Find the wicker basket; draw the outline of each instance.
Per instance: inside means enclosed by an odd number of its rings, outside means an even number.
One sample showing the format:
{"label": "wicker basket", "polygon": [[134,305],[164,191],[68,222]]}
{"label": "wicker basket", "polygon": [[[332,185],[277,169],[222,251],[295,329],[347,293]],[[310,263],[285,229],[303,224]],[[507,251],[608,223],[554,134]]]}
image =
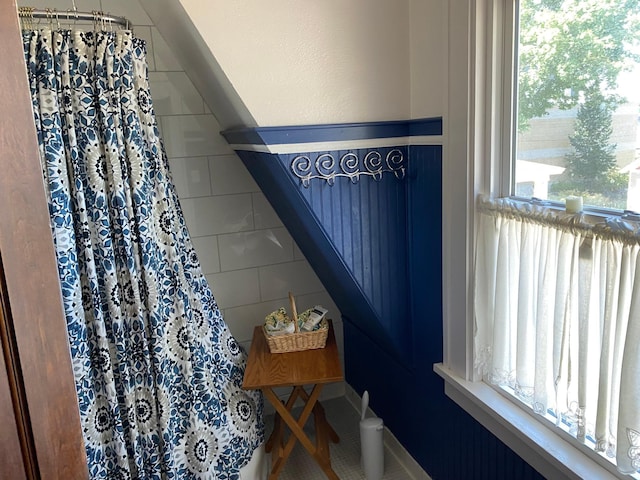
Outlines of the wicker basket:
{"label": "wicker basket", "polygon": [[329,327],[328,322],[326,318],[322,319],[317,330],[310,332],[300,332],[298,326],[297,312],[293,295],[289,292],[289,297],[294,325],[295,329],[294,333],[279,335],[269,335],[263,325],[263,332],[271,353],[283,353],[325,348]]}

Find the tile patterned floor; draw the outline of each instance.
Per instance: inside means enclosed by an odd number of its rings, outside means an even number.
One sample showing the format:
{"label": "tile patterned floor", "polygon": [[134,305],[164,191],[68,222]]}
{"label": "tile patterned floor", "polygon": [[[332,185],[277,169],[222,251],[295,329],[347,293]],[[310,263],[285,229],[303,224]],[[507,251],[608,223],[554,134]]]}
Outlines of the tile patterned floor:
{"label": "tile patterned floor", "polygon": [[[357,412],[345,397],[322,401],[329,423],[333,426],[341,441],[337,444],[330,443],[332,467],[341,480],[365,480],[360,464],[359,416]],[[300,444],[297,443],[280,476],[280,480],[326,480],[326,476]],[[409,474],[391,453],[385,449],[385,473],[382,480],[412,480],[413,477]],[[273,426],[273,414],[265,418],[267,436],[271,433]],[[311,437],[313,429],[313,415],[305,427],[305,432]],[[299,415],[299,408],[295,416]]]}

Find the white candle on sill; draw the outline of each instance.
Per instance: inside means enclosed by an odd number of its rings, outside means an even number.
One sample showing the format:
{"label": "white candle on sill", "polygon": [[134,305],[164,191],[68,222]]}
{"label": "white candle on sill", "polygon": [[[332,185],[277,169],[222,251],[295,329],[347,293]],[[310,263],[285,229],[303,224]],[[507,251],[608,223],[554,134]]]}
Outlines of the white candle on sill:
{"label": "white candle on sill", "polygon": [[583,211],[583,198],[580,196],[567,196],[565,203],[565,208],[567,213],[577,213]]}

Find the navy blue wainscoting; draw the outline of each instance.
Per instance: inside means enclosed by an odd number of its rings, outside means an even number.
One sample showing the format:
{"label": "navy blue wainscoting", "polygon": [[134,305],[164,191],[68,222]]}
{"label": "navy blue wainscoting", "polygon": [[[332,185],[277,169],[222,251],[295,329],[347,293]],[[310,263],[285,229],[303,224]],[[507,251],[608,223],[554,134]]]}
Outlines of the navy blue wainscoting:
{"label": "navy blue wainscoting", "polygon": [[[356,311],[349,309],[345,312],[340,304],[341,311],[367,334],[375,330],[376,335],[390,339],[396,350],[395,354],[405,361],[409,361],[411,330],[409,296],[409,278],[407,248],[407,171],[408,147],[403,147],[331,152],[331,157],[336,161],[335,171],[341,172],[337,165],[340,159],[353,159],[378,158],[383,165],[386,158],[397,157],[400,166],[396,174],[388,171],[376,179],[365,175],[358,178],[338,177],[330,180],[312,179],[300,191],[335,250],[348,270],[362,298],[362,302],[366,302],[373,315],[367,310]],[[279,156],[285,166],[292,165],[295,172],[297,163],[319,158],[317,154]]]}
{"label": "navy blue wainscoting", "polygon": [[[407,175],[400,179],[393,173],[385,173],[378,181],[367,175],[355,182],[347,177],[337,176],[330,180],[315,178],[304,183],[295,173],[294,165],[308,158],[312,166],[320,155],[327,160],[331,156],[338,172],[340,159],[349,154],[362,159],[372,150],[358,150],[315,153],[306,153],[279,155],[245,151],[237,152],[286,226],[347,321],[351,322],[399,362],[407,366],[411,364],[411,334],[410,305],[408,301],[409,279],[407,252],[407,199],[406,195]],[[406,165],[407,147],[375,149],[384,158],[390,154],[400,153]]]}
{"label": "navy blue wainscoting", "polygon": [[[442,217],[442,147],[438,145],[408,146],[289,154],[274,154],[238,149],[238,154],[276,211],[342,313],[344,324],[346,380],[359,393],[369,390],[372,407],[398,439],[434,480],[480,479],[484,480],[541,479],[540,475],[446,396],[442,379],[432,372],[433,364],[442,361]],[[362,168],[365,156],[375,151],[383,161],[391,153],[402,157],[403,176],[387,172],[380,178],[360,177],[357,183],[346,177],[305,179],[292,165],[308,159],[308,176],[317,174],[318,156],[339,167],[341,158],[357,158]],[[353,136],[362,130],[372,135],[385,126],[378,122],[373,130],[366,124],[310,127],[246,129],[224,134],[231,143],[237,144],[254,136],[264,143],[265,135],[275,135],[274,143],[312,142],[316,128],[321,141],[334,130]],[[441,135],[441,122],[435,119],[389,123],[394,136]]]}
{"label": "navy blue wainscoting", "polygon": [[542,478],[537,472],[453,402],[445,395],[442,379],[433,372],[432,365],[442,360],[442,323],[441,240],[442,236],[441,199],[441,148],[430,146],[410,146],[409,151],[407,195],[408,251],[410,293],[413,367],[407,368],[380,348],[350,322],[344,322],[346,376],[348,383],[360,394],[365,390],[369,390],[372,407],[398,439],[434,480],[480,479],[485,480],[533,480]]}

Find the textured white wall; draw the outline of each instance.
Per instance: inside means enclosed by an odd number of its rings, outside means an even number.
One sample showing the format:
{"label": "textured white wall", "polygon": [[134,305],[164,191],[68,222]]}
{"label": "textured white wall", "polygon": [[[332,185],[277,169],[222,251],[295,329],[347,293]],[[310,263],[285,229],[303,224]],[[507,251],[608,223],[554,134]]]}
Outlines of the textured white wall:
{"label": "textured white wall", "polygon": [[410,31],[411,118],[444,117],[445,109],[447,73],[446,65],[447,51],[446,36],[448,17],[448,5],[446,0],[411,0],[409,25]]}
{"label": "textured white wall", "polygon": [[181,4],[231,83],[259,126],[290,125],[408,119],[410,114],[409,0],[333,0],[311,1],[289,0],[249,0],[241,1],[215,0],[180,0]]}

